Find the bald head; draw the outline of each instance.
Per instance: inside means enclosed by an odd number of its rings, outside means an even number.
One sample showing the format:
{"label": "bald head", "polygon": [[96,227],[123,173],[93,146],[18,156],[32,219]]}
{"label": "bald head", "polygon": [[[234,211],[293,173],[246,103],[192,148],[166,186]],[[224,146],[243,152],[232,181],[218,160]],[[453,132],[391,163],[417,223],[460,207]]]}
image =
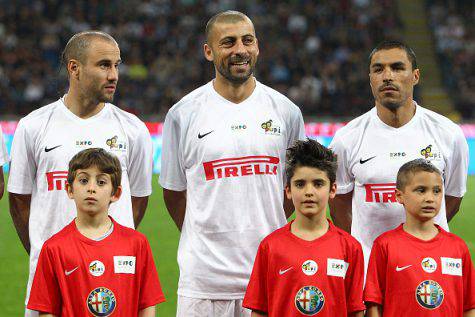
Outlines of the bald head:
{"label": "bald head", "polygon": [[118,46],[118,45],[114,38],[110,35],[104,32],[100,31],[85,31],[76,34],[72,36],[66,45],[61,57],[63,64],[67,66],[69,61],[73,59],[77,60],[84,64],[87,59],[87,53],[88,49],[91,45],[94,40],[100,40],[109,42],[113,43]]}
{"label": "bald head", "polygon": [[253,27],[253,24],[249,17],[242,13],[238,11],[230,10],[218,13],[212,17],[210,19],[207,23],[205,31],[206,39],[207,43],[210,43],[210,38],[215,24],[220,23],[236,23],[244,21],[249,22]]}

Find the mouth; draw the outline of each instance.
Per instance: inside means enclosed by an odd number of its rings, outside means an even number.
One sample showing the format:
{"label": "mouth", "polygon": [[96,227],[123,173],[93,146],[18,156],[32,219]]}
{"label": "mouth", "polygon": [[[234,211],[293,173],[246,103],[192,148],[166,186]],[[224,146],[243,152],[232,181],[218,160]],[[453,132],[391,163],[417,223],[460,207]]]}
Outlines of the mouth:
{"label": "mouth", "polygon": [[422,211],[429,213],[429,212],[431,213],[436,211],[435,207],[426,206],[428,207],[424,207],[420,208],[422,209]]}
{"label": "mouth", "polygon": [[387,86],[382,87],[378,90],[381,92],[396,92],[399,90],[394,86],[389,85]]}
{"label": "mouth", "polygon": [[229,64],[231,66],[238,66],[236,67],[246,66],[250,64],[250,60],[243,60],[241,61],[230,61]]}
{"label": "mouth", "polygon": [[303,204],[312,205],[316,204],[316,202],[311,200],[305,200],[304,202],[303,200]]}
{"label": "mouth", "polygon": [[116,86],[114,85],[109,85],[105,86],[105,89],[109,92],[114,92],[116,90]]}
{"label": "mouth", "polygon": [[92,197],[87,197],[85,200],[85,201],[90,202],[97,202],[97,199],[96,199]]}

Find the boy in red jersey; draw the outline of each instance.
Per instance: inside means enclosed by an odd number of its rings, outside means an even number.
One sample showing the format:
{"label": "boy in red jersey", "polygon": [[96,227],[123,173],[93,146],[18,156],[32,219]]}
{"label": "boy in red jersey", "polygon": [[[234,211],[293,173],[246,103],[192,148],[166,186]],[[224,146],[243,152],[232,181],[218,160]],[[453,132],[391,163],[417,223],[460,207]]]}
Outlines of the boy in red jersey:
{"label": "boy in red jersey", "polygon": [[295,145],[287,150],[286,165],[286,173],[287,177],[286,196],[293,201],[296,212],[295,220],[267,236],[260,244],[244,300],[243,306],[252,310],[252,316],[294,316],[313,315],[333,317],[362,316],[365,308],[362,298],[363,290],[363,254],[360,244],[350,235],[332,224],[326,217],[326,210],[329,198],[334,198],[336,191],[335,177],[336,171],[336,158],[332,151],[312,140],[296,141]]}
{"label": "boy in red jersey", "polygon": [[91,148],[80,152],[73,157],[69,164],[67,191],[70,198],[74,199],[77,209],[77,217],[69,225],[46,241],[41,251],[28,305],[29,309],[39,311],[41,316],[106,316],[110,315],[128,317],[134,316],[147,317],[155,316],[155,305],[165,300],[162,292],[149,243],[144,235],[134,230],[121,226],[108,215],[109,204],[119,199],[121,194],[121,166],[118,158],[99,148]]}
{"label": "boy in red jersey", "polygon": [[427,316],[460,317],[475,316],[475,272],[467,246],[462,239],[434,224],[434,218],[440,210],[443,193],[442,177],[438,169],[425,159],[416,159],[405,164],[399,169],[396,186],[396,197],[406,210],[406,222],[395,229],[378,236],[373,245],[370,258],[364,297],[367,304],[369,317],[384,316],[413,316],[422,317]]}

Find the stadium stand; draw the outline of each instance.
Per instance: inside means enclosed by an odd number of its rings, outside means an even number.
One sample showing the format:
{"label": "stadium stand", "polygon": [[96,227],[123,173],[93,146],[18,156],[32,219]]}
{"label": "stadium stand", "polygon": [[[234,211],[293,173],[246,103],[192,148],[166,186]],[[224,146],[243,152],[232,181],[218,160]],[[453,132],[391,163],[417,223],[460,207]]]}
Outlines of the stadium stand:
{"label": "stadium stand", "polygon": [[284,93],[300,106],[304,114],[322,120],[330,117],[351,118],[368,110],[372,104],[367,75],[367,56],[372,47],[383,39],[398,38],[400,25],[394,1],[386,0],[292,1],[239,1],[231,0],[209,1],[188,0],[174,1],[152,0],[62,1],[58,0],[36,1],[3,1],[0,7],[0,115],[22,115],[55,99],[65,91],[65,72],[59,72],[59,52],[71,34],[86,29],[102,29],[117,38],[121,47],[124,64],[121,68],[121,77],[115,104],[148,120],[160,120],[171,105],[187,93],[212,78],[212,66],[203,57],[202,50],[204,25],[209,17],[217,11],[233,8],[248,13],[256,25],[261,54],[257,67],[257,79]]}

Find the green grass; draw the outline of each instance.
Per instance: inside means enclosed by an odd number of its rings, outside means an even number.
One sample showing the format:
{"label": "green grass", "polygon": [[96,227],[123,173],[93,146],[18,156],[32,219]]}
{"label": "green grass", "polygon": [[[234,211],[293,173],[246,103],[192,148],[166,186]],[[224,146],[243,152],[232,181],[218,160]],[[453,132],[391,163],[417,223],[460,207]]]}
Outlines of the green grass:
{"label": "green grass", "polygon": [[[178,278],[178,269],[176,259],[176,254],[178,243],[179,233],[169,216],[165,208],[160,188],[154,176],[154,193],[149,202],[148,210],[140,226],[139,230],[147,235],[157,264],[160,278],[167,301],[158,307],[159,316],[166,317],[175,316],[177,282]],[[24,307],[23,303],[28,269],[28,258],[17,236],[8,211],[8,203],[5,196],[0,202],[0,287],[2,294],[0,298],[1,316],[22,316]],[[475,208],[475,176],[470,176],[468,186],[468,191],[463,201],[461,209],[450,225],[452,231],[462,237],[468,243],[473,259],[475,258],[475,215],[470,214]]]}

